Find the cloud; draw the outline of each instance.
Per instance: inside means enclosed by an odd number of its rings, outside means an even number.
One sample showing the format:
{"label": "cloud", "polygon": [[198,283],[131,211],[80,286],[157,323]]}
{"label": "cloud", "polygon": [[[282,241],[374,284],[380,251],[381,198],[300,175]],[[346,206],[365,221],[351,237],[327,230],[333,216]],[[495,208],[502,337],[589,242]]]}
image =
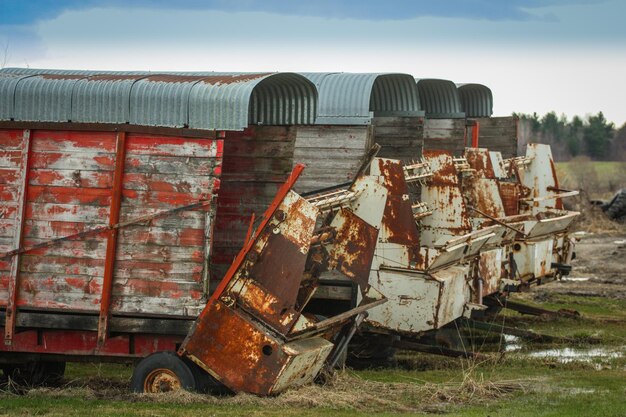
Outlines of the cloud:
{"label": "cloud", "polygon": [[26,24],[55,17],[66,11],[114,7],[180,10],[205,10],[229,12],[261,12],[295,16],[305,16],[376,21],[385,20],[408,20],[423,16],[499,20],[530,20],[543,18],[528,10],[544,7],[587,4],[600,5],[607,1],[599,0],[452,0],[443,1],[423,0],[392,0],[388,1],[372,0],[233,0],[180,0],[173,2],[165,0],[57,0],[52,2],[48,0],[3,0],[3,12],[0,16],[0,24]]}

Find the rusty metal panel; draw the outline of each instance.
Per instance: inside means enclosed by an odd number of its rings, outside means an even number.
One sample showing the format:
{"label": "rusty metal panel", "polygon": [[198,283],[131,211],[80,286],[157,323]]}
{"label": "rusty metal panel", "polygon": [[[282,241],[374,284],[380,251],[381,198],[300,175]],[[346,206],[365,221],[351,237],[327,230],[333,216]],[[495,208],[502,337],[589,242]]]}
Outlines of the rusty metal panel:
{"label": "rusty metal panel", "polygon": [[500,195],[499,181],[496,179],[494,167],[492,166],[490,153],[487,149],[479,148],[467,148],[464,153],[467,162],[472,170],[471,174],[462,178],[462,186],[464,195],[469,206],[470,206],[480,211],[472,213],[473,216],[482,216],[480,212],[492,217],[498,218],[506,216]]}
{"label": "rusty metal panel", "polygon": [[531,161],[522,168],[524,169],[519,169],[521,184],[531,190],[531,195],[525,205],[531,213],[536,214],[547,209],[563,209],[562,201],[558,196],[559,185],[556,170],[549,145],[539,144],[528,144],[526,151],[526,158]]}
{"label": "rusty metal panel", "polygon": [[500,248],[490,250],[481,252],[478,262],[478,277],[483,280],[482,289],[482,296],[486,296],[498,292],[500,288],[500,284],[501,280],[504,276],[503,271],[503,250]]}
{"label": "rusty metal panel", "polygon": [[379,231],[376,227],[372,226],[349,210],[342,208],[330,224],[336,231],[333,245],[329,255],[329,268],[337,269],[349,278],[357,283],[363,294],[367,292],[369,285],[368,280],[378,236]]}
{"label": "rusty metal panel", "polygon": [[523,280],[527,280],[531,278],[539,278],[549,276],[552,269],[553,243],[552,239],[537,241],[517,242],[512,246],[514,259],[517,267],[518,277]]}
{"label": "rusty metal panel", "polygon": [[422,219],[421,240],[427,246],[436,246],[441,245],[451,237],[463,235],[471,231],[471,225],[469,221],[469,217],[460,188],[457,171],[450,153],[443,151],[424,151],[424,158],[428,161],[433,172],[431,180],[421,190],[421,200],[433,210],[432,214]]}
{"label": "rusty metal panel", "polygon": [[382,269],[378,271],[375,280],[379,290],[388,298],[388,302],[369,311],[368,322],[375,327],[380,327],[407,334],[413,334],[438,328],[462,316],[466,305],[470,300],[470,290],[466,284],[466,280],[469,274],[469,266],[461,265],[442,269],[432,274],[421,271],[411,270]]}
{"label": "rusty metal panel", "polygon": [[[185,352],[206,370],[228,387],[237,392],[241,391],[261,395],[277,393],[290,385],[308,382],[315,376],[332,348],[332,344],[320,338],[315,338],[306,349],[299,349],[299,343],[292,347],[281,338],[274,336],[257,322],[249,319],[239,311],[228,307],[220,300],[209,304],[198,320],[193,333],[196,337],[188,338],[184,346]],[[295,360],[300,355],[303,360]]]}
{"label": "rusty metal panel", "polygon": [[224,141],[224,158],[221,170],[221,178],[214,234],[214,249],[212,257],[213,274],[220,279],[242,246],[253,214],[260,218],[281,184],[288,177],[293,165],[293,151],[296,131],[296,127],[266,126],[250,127],[242,133],[228,132]]}

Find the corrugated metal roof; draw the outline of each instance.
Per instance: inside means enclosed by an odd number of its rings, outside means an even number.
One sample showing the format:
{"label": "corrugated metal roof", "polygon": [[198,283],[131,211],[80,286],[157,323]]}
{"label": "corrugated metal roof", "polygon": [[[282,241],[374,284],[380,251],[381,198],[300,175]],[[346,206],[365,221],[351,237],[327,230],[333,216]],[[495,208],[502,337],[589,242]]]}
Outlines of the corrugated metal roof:
{"label": "corrugated metal roof", "polygon": [[413,77],[407,74],[387,73],[301,73],[315,84],[319,92],[319,106],[316,124],[339,124],[343,125],[370,124],[373,116],[423,116],[425,112],[421,111],[419,95]]}
{"label": "corrugated metal roof", "polygon": [[242,130],[250,124],[285,125],[294,124],[313,124],[317,107],[317,91],[313,83],[302,76],[291,73],[263,73],[259,74],[199,72],[189,73],[166,73],[19,69],[10,68],[0,70],[0,102],[15,103],[15,107],[1,112],[0,120],[73,122],[86,123],[126,123],[151,126],[178,127],[213,130]]}
{"label": "corrugated metal roof", "polygon": [[466,84],[458,84],[457,87],[460,97],[462,108],[467,117],[490,117],[493,113],[493,98],[492,91],[485,85],[474,83],[470,83]]}
{"label": "corrugated metal roof", "polygon": [[428,118],[463,118],[465,115],[462,110],[460,97],[455,84],[452,81],[440,79],[416,79],[421,102]]}

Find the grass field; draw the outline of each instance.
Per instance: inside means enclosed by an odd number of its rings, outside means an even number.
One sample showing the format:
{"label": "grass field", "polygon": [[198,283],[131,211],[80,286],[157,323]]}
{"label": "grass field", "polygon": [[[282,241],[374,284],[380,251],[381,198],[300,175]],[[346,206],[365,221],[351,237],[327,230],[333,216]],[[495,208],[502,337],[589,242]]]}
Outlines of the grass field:
{"label": "grass field", "polygon": [[591,198],[609,198],[619,189],[626,187],[626,162],[621,162],[591,161],[586,158],[577,158],[570,161],[556,163],[556,166],[559,180],[562,187],[570,189],[579,189],[585,192]]}
{"label": "grass field", "polygon": [[128,393],[127,386],[132,370],[124,365],[71,364],[67,369],[65,387],[26,390],[21,392],[5,386],[0,396],[0,416],[69,416],[74,415],[121,416],[302,416],[325,415],[339,416],[380,415],[430,415],[434,413],[455,416],[572,416],[577,415],[626,416],[626,301],[592,297],[557,295],[549,299],[543,307],[576,309],[582,313],[582,318],[550,320],[508,313],[498,317],[507,323],[545,333],[578,338],[577,349],[598,348],[584,344],[588,336],[600,339],[602,348],[614,352],[614,356],[589,358],[568,362],[555,357],[531,357],[530,352],[551,348],[558,349],[563,346],[543,346],[523,344],[521,350],[508,353],[487,353],[487,358],[479,362],[402,352],[398,355],[399,363],[397,368],[357,371],[343,369],[327,387],[314,385],[292,390],[275,398],[260,398],[242,394],[219,398],[199,394],[179,393],[147,396]]}

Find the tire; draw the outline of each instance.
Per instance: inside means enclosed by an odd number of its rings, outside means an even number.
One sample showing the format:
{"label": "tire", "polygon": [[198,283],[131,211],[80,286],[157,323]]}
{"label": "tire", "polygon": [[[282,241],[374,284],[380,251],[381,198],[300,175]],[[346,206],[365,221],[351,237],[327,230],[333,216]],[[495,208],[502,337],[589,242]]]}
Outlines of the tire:
{"label": "tire", "polygon": [[36,387],[39,386],[53,386],[60,385],[63,380],[66,364],[65,362],[37,361],[34,361],[16,365],[7,365],[2,368],[5,376],[19,385]]}
{"label": "tire", "polygon": [[608,217],[614,220],[618,220],[626,216],[626,189],[622,189],[616,193],[612,200],[603,207],[603,209]]}
{"label": "tire", "polygon": [[187,358],[183,358],[184,361],[190,369],[194,377],[196,386],[195,389],[198,392],[221,396],[226,395],[231,395],[232,391],[199,366]]}
{"label": "tire", "polygon": [[188,363],[173,352],[158,352],[148,356],[139,362],[135,368],[131,380],[130,387],[133,392],[140,393],[153,393],[174,391],[182,389],[189,391],[196,391],[198,387],[194,373]]}

